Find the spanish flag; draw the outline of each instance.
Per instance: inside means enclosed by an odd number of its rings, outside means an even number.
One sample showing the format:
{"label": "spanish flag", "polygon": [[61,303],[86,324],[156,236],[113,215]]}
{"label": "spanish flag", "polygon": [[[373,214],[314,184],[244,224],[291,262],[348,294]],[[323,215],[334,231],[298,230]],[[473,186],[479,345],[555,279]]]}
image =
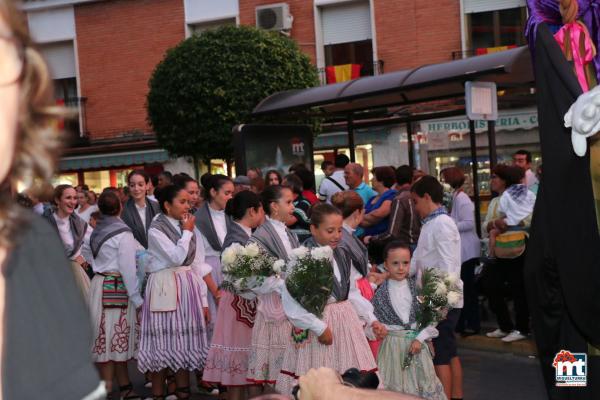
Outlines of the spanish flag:
{"label": "spanish flag", "polygon": [[476,56],[493,53],[503,51],[518,47],[515,45],[507,45],[505,46],[501,46],[485,48],[477,48],[476,51]]}
{"label": "spanish flag", "polygon": [[326,76],[328,84],[338,83],[354,79],[360,77],[360,72],[361,66],[358,64],[346,64],[344,65],[330,66],[326,67]]}

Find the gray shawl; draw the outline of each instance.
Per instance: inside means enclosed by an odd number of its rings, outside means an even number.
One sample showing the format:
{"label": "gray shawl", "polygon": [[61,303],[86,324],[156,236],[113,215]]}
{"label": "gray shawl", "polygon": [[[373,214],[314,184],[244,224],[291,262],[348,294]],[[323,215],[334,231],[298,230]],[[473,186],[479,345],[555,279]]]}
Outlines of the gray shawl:
{"label": "gray shawl", "polygon": [[[270,221],[267,220],[255,231],[250,239],[250,241],[257,244],[268,253],[273,256],[288,262],[289,258],[284,246],[278,234]],[[286,231],[290,240],[292,249],[301,246],[295,234],[286,228]]]}
{"label": "gray shawl", "polygon": [[100,219],[98,220],[96,228],[92,233],[90,239],[90,246],[94,259],[96,258],[103,244],[111,238],[124,232],[133,232],[119,217],[113,216],[102,215]]}
{"label": "gray shawl", "polygon": [[[340,273],[341,279],[338,281],[334,274],[332,294],[338,302],[344,301],[348,299],[350,287],[350,275],[352,259],[350,253],[345,249],[338,246],[333,250],[333,255],[338,267]],[[316,242],[312,236],[304,242],[304,246],[311,248],[320,246]]]}
{"label": "gray shawl", "polygon": [[242,245],[246,244],[250,238],[244,229],[234,222],[230,224],[230,225],[226,236],[223,243],[223,250],[230,246],[234,243],[238,243]]}
{"label": "gray shawl", "polygon": [[[175,245],[182,236],[182,233],[179,233],[168,220],[166,216],[162,212],[151,222],[151,228],[154,228],[164,233]],[[196,235],[192,233],[192,237],[189,244],[188,253],[186,258],[182,264],[182,266],[189,266],[193,261],[195,257],[196,249]]]}
{"label": "gray shawl", "polygon": [[134,237],[144,248],[148,249],[148,233],[152,220],[161,211],[158,203],[146,197],[146,207],[145,211],[146,215],[146,226],[145,228],[135,205],[135,201],[131,198],[125,204],[121,217],[124,223],[131,228]]}
{"label": "gray shawl", "polygon": [[374,306],[374,313],[378,321],[384,324],[401,326],[407,330],[412,330],[411,326],[416,320],[416,312],[419,305],[416,297],[417,297],[414,278],[407,278],[412,297],[412,304],[408,322],[404,322],[395,312],[392,305],[389,292],[388,280],[385,281],[377,290],[372,300],[371,301]]}
{"label": "gray shawl", "polygon": [[363,244],[361,240],[343,228],[341,240],[339,246],[347,250],[352,260],[354,266],[363,277],[367,276],[369,269],[368,248]]}
{"label": "gray shawl", "polygon": [[[72,251],[67,254],[67,257],[70,258],[80,249],[83,244],[88,225],[85,221],[73,212],[70,214],[69,219],[70,228],[73,238],[73,247]],[[43,217],[47,219],[50,223],[56,230],[58,234],[58,226],[56,221],[53,215],[56,211],[55,208],[49,208],[44,212]]]}
{"label": "gray shawl", "polygon": [[[198,229],[207,240],[211,247],[216,251],[221,252],[223,249],[223,245],[220,240],[216,232],[212,218],[210,214],[208,202],[205,202],[195,214],[196,220],[196,226]],[[227,225],[226,229],[229,231],[231,224],[231,220],[229,216],[226,216],[225,220]]]}

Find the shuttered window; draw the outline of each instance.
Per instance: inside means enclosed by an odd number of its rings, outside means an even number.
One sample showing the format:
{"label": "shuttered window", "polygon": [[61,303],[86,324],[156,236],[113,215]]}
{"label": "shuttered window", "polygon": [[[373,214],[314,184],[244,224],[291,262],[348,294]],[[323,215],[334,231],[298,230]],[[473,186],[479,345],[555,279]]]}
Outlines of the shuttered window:
{"label": "shuttered window", "polygon": [[40,45],[40,49],[50,69],[51,78],[55,80],[76,77],[76,68],[74,48],[72,41],[64,41],[66,42],[49,43]]}
{"label": "shuttered window", "polygon": [[321,8],[321,15],[323,38],[323,44],[326,45],[362,41],[372,39],[370,10],[368,1],[344,3],[339,5],[328,6]]}
{"label": "shuttered window", "polygon": [[464,5],[464,13],[474,13],[492,11],[514,8],[526,6],[526,0],[465,0]]}

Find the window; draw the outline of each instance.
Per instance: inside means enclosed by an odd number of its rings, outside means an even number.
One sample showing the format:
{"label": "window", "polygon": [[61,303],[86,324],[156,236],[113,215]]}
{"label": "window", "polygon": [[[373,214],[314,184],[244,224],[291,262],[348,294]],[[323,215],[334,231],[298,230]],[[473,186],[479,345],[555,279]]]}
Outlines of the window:
{"label": "window", "polygon": [[200,34],[209,30],[216,29],[222,26],[230,25],[235,26],[237,23],[235,18],[229,18],[225,19],[193,24],[189,24],[190,34]]}
{"label": "window", "polygon": [[350,64],[356,64],[360,65],[360,76],[375,75],[373,60],[373,55],[372,42],[370,39],[361,41],[345,43],[333,44],[325,46],[325,62],[326,66],[332,66]]}
{"label": "window", "polygon": [[500,10],[481,12],[476,12],[467,14],[467,18],[469,26],[470,48],[474,50],[491,48],[502,46],[519,46],[525,44],[524,30],[527,18],[525,7],[512,8]]}

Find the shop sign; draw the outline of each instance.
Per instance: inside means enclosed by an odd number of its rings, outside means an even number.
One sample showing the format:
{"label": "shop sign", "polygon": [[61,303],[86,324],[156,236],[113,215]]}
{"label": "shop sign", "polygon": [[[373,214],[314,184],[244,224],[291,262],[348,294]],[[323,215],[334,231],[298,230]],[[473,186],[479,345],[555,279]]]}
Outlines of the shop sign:
{"label": "shop sign", "polygon": [[[507,113],[500,112],[496,124],[496,131],[526,130],[536,128],[538,125],[537,110],[524,110]],[[456,117],[452,118],[424,121],[420,121],[420,131],[427,134],[438,133],[444,133],[448,134],[455,133],[469,133],[469,120],[465,117]],[[482,132],[487,130],[487,121],[479,120],[475,122],[475,128],[476,132]]]}

